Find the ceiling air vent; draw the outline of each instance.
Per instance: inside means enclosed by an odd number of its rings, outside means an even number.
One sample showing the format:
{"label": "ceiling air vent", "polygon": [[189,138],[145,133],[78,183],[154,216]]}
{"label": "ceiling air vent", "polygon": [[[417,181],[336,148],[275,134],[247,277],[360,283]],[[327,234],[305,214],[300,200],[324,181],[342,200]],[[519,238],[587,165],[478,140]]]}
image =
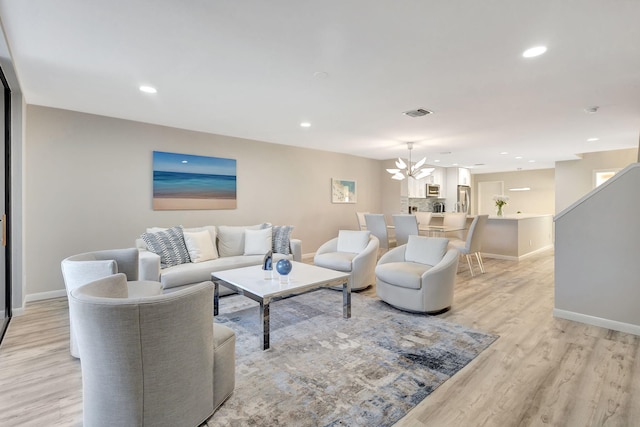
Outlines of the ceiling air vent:
{"label": "ceiling air vent", "polygon": [[433,112],[425,109],[417,109],[415,110],[411,110],[403,112],[403,114],[412,117],[419,117],[424,116],[432,113]]}

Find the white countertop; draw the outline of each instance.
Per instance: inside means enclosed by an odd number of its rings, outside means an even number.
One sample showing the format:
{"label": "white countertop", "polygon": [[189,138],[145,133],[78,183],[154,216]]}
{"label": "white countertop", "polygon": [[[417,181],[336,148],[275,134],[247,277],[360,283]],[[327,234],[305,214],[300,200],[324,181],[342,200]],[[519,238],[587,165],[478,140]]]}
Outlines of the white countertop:
{"label": "white countertop", "polygon": [[499,220],[518,220],[534,218],[547,217],[552,217],[552,214],[529,214],[523,213],[521,214],[506,214],[501,217],[496,215],[490,215],[488,219]]}
{"label": "white countertop", "polygon": [[[490,215],[488,219],[498,219],[513,220],[524,219],[535,218],[540,217],[553,216],[553,214],[532,214],[522,213],[520,214],[505,214],[504,216],[500,217],[496,215]],[[432,217],[444,217],[444,213],[432,213]],[[474,218],[476,215],[467,215],[467,218]]]}

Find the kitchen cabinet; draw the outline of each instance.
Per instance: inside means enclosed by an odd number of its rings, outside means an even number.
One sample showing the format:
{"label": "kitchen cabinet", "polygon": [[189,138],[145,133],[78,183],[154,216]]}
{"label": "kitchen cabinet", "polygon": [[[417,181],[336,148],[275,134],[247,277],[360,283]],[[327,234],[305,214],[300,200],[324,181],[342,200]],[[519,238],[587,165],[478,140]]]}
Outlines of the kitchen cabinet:
{"label": "kitchen cabinet", "polygon": [[407,183],[408,187],[408,198],[426,198],[426,186],[429,176],[418,180],[413,178],[409,178]]}

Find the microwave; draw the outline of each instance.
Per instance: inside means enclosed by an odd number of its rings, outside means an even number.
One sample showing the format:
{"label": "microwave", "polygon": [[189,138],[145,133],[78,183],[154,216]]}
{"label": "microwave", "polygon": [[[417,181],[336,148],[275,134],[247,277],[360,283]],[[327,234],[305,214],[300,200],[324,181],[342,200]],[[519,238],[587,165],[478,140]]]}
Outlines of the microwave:
{"label": "microwave", "polygon": [[426,196],[429,197],[440,197],[440,185],[438,184],[426,184]]}

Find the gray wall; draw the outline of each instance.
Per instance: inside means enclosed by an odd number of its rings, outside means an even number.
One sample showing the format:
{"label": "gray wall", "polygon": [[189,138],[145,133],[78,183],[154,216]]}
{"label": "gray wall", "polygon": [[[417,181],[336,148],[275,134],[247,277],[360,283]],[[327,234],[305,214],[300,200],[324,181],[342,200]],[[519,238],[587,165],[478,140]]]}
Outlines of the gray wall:
{"label": "gray wall", "polygon": [[640,275],[640,265],[637,260],[640,249],[640,227],[636,216],[640,208],[640,200],[637,196],[637,190],[640,183],[640,165],[634,164],[589,194],[556,217],[555,268],[555,315],[561,317],[618,330],[640,334],[640,311],[637,306],[640,299],[640,287],[637,282]]}
{"label": "gray wall", "polygon": [[[381,212],[386,193],[395,191],[386,179],[383,183],[383,162],[359,157],[183,130],[50,108],[29,105],[26,110],[24,215],[25,243],[25,295],[48,293],[52,296],[64,287],[60,270],[60,261],[67,256],[81,252],[108,248],[131,247],[135,239],[150,226],[244,225],[265,222],[296,226],[292,236],[302,240],[304,253],[314,252],[320,244],[337,235],[339,228],[357,229],[356,211]],[[152,211],[152,154],[154,150],[237,159],[238,205],[236,210]],[[358,204],[331,204],[331,177],[357,180]]]}
{"label": "gray wall", "polygon": [[555,198],[556,212],[560,212],[582,197],[594,188],[593,177],[593,171],[607,169],[621,169],[637,161],[638,148],[600,152],[586,153],[582,155],[582,159],[569,161],[557,162],[555,170],[556,176],[556,185]]}

